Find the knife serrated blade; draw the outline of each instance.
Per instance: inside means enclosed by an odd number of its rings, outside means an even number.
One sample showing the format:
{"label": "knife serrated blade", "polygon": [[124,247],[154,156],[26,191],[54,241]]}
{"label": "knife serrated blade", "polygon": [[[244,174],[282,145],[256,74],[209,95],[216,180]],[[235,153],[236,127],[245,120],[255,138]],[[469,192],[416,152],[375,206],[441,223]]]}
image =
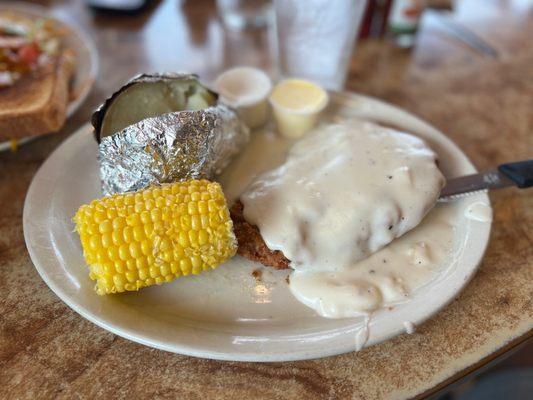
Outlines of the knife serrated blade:
{"label": "knife serrated blade", "polygon": [[470,195],[483,190],[490,189],[496,189],[513,186],[517,184],[498,170],[491,170],[491,171],[453,178],[448,180],[440,195],[439,201],[447,201]]}

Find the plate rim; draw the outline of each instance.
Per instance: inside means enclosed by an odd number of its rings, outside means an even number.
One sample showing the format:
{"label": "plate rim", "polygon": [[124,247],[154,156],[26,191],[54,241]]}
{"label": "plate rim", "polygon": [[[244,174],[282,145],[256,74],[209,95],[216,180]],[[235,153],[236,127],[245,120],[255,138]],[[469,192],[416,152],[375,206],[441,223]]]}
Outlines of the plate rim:
{"label": "plate rim", "polygon": [[[78,24],[64,16],[58,16],[51,10],[39,4],[31,3],[24,1],[20,2],[8,1],[0,3],[0,11],[8,10],[12,10],[29,13],[39,13],[46,17],[50,17],[67,27],[73,33],[79,38],[80,42],[84,43],[90,57],[90,64],[89,73],[87,77],[87,82],[83,87],[79,94],[73,101],[69,101],[66,112],[66,119],[68,119],[81,107],[88,97],[93,88],[99,73],[100,67],[100,57],[95,43],[91,36]],[[42,136],[38,135],[21,138],[16,141],[18,146],[28,143]],[[9,140],[7,141],[0,141],[0,152],[4,151],[9,149],[11,145]],[[76,71],[79,71],[77,66]]]}
{"label": "plate rim", "polygon": [[[114,324],[84,308],[54,283],[39,261],[31,245],[31,238],[29,233],[29,200],[42,173],[54,159],[54,155],[61,152],[61,148],[69,143],[80,139],[82,135],[76,134],[91,128],[87,122],[52,152],[33,177],[24,202],[23,219],[23,229],[26,246],[33,264],[41,277],[49,287],[64,303],[83,317],[104,329],[132,341],[162,350],[189,356],[229,361],[265,362],[284,361],[291,361],[321,358],[355,351],[355,343],[350,346],[328,348],[307,352],[302,350],[291,353],[286,352],[273,354],[267,354],[255,352],[235,352],[207,350],[182,343],[178,345],[165,343],[158,340],[151,339],[143,333],[138,333],[129,327],[124,328]],[[362,99],[370,103],[376,102],[397,112],[407,115],[426,129],[430,129],[437,133],[446,144],[462,155],[471,169],[476,171],[471,161],[453,141],[433,126],[411,113],[394,105],[372,97],[349,92],[336,92],[331,95],[345,102],[358,102]],[[465,288],[478,270],[488,246],[492,224],[491,222],[482,233],[482,246],[479,253],[474,256],[473,266],[466,278],[454,290],[454,294],[450,296],[431,311],[417,320],[412,321],[417,325],[433,317],[457,297]],[[385,341],[400,334],[403,330],[397,329],[391,331],[370,344],[372,345]],[[480,198],[492,208],[489,196],[485,193]]]}

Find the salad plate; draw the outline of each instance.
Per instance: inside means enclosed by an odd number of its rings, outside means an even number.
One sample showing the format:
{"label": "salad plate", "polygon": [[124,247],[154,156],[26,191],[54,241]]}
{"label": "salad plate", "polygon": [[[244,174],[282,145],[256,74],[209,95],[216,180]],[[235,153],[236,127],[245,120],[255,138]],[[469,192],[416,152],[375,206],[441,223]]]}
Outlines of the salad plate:
{"label": "salad plate", "polygon": [[[0,13],[7,11],[12,11],[19,12],[37,18],[50,18],[60,27],[65,29],[69,34],[64,39],[66,48],[74,50],[76,65],[72,79],[70,89],[70,100],[65,114],[69,118],[76,112],[86,99],[92,88],[98,74],[99,64],[99,58],[95,43],[90,36],[74,23],[51,13],[46,8],[36,4],[21,2],[13,2],[9,1],[0,3]],[[11,141],[0,141],[0,151],[4,151],[13,147]],[[28,142],[40,136],[34,136],[17,140],[17,146]]]}

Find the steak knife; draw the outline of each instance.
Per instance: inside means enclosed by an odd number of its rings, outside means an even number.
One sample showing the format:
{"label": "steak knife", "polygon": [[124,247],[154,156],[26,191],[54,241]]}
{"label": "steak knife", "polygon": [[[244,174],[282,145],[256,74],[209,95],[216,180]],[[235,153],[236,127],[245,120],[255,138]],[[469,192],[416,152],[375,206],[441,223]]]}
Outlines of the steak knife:
{"label": "steak knife", "polygon": [[441,192],[439,201],[450,201],[482,190],[491,189],[496,189],[514,186],[520,188],[527,188],[533,186],[533,159],[523,161],[501,164],[495,169],[480,173],[449,179]]}

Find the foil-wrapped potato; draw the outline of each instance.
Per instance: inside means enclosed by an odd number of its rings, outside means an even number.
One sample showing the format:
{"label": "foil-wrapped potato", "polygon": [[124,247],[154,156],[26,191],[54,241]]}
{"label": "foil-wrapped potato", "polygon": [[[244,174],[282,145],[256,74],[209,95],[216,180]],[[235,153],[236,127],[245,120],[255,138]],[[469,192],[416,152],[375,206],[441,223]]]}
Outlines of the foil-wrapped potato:
{"label": "foil-wrapped potato", "polygon": [[167,183],[179,180],[204,178],[211,179],[223,169],[248,140],[249,134],[248,128],[240,121],[235,111],[218,102],[218,95],[202,85],[194,74],[151,74],[134,78],[108,99],[93,115],[92,121],[99,146],[99,161],[103,192],[109,194],[138,190],[155,183]]}

